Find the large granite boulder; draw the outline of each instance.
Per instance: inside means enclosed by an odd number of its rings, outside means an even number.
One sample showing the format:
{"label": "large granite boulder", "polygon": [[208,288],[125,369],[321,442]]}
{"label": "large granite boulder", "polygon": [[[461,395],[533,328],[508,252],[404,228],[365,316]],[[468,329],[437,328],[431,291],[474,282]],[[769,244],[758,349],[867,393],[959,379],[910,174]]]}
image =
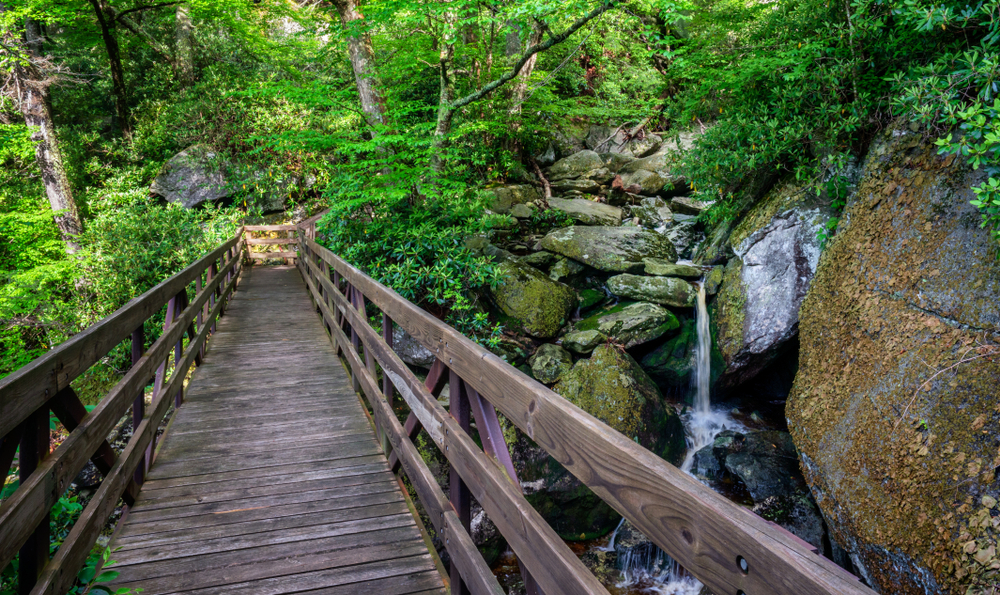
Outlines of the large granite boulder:
{"label": "large granite boulder", "polygon": [[608,168],[606,159],[594,151],[584,150],[558,161],[548,169],[548,179],[552,184],[564,180],[586,179],[601,183],[609,182],[614,173]]}
{"label": "large granite boulder", "polygon": [[638,300],[642,300],[674,307],[685,308],[695,306],[697,294],[690,282],[676,277],[667,277],[645,276],[625,273],[609,278],[607,282],[608,289],[612,294],[622,297]]}
{"label": "large granite boulder", "polygon": [[561,283],[552,280],[542,272],[515,259],[507,259],[499,265],[503,283],[491,291],[492,299],[502,313],[508,316],[528,334],[540,338],[549,338],[555,336],[566,323],[577,305],[577,296],[573,289]]}
{"label": "large granite boulder", "polygon": [[638,189],[637,193],[646,196],[655,196],[661,194],[666,186],[672,182],[671,178],[662,176],[658,173],[640,169],[633,172],[622,174],[622,185],[626,188],[635,187]]}
{"label": "large granite boulder", "polygon": [[233,195],[233,187],[228,183],[226,174],[231,164],[216,151],[205,144],[195,144],[175,155],[163,165],[150,187],[150,194],[161,196],[169,202],[178,203],[187,208],[191,208],[206,202],[213,202]]}
{"label": "large granite boulder", "polygon": [[786,184],[778,187],[764,198],[737,226],[730,237],[735,256],[727,265],[722,288],[717,297],[717,315],[713,320],[717,328],[719,345],[728,366],[722,380],[724,386],[737,385],[752,378],[778,356],[798,331],[799,309],[815,273],[821,250],[821,234],[833,214],[823,200],[807,188]]}
{"label": "large granite boulder", "polygon": [[673,221],[673,215],[671,211],[664,200],[658,197],[646,197],[641,200],[639,204],[632,207],[631,210],[632,215],[638,218],[641,224],[652,229],[658,229]]}
{"label": "large granite boulder", "polygon": [[980,213],[968,202],[975,197],[970,188],[983,182],[986,174],[970,170],[963,160],[939,155],[931,135],[893,126],[872,144],[858,189],[846,206],[838,232],[820,259],[819,267],[800,311],[800,366],[785,410],[805,476],[826,519],[833,541],[848,551],[859,574],[880,592],[904,595],[936,593],[987,593],[1000,582],[997,544],[1000,539],[998,467],[1000,357],[990,356],[1000,341],[1000,265],[997,242],[980,225]]}
{"label": "large granite boulder", "polygon": [[614,346],[605,344],[597,347],[590,358],[578,361],[553,389],[584,410],[668,461],[675,462],[684,457],[685,447],[684,430],[677,414],[664,400],[655,384],[632,357]]}
{"label": "large granite boulder", "polygon": [[547,202],[551,208],[563,212],[576,221],[584,225],[593,225],[616,226],[620,225],[622,221],[622,210],[616,207],[584,199],[572,199],[550,198]]}
{"label": "large granite boulder", "polygon": [[587,136],[584,141],[587,148],[601,153],[613,153],[626,155],[632,157],[644,157],[658,150],[662,142],[662,138],[658,135],[647,133],[641,133],[634,137],[629,137],[626,128],[607,125],[592,125],[589,130]]}
{"label": "large granite boulder", "polygon": [[652,257],[673,261],[677,260],[676,251],[672,243],[661,235],[653,231],[637,227],[579,226],[573,226],[551,231],[540,242],[545,250],[558,253],[600,270],[611,272],[640,272],[644,269],[643,258]]}
{"label": "large granite boulder", "polygon": [[[578,322],[574,326],[575,331],[597,331],[605,337],[609,337],[628,348],[655,340],[680,327],[680,322],[672,312],[656,304],[638,302],[636,303],[620,303],[610,308],[606,309]],[[569,341],[574,344],[583,337],[571,337],[567,335],[563,342]]]}

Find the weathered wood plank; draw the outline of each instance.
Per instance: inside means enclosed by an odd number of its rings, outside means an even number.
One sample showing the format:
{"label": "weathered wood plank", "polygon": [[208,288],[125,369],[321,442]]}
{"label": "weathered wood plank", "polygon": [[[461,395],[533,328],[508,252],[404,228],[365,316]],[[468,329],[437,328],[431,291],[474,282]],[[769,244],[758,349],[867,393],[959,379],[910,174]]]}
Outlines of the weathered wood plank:
{"label": "weathered wood plank", "polygon": [[[873,592],[849,578],[829,560],[810,552],[759,517],[729,501],[551,391],[369,277],[307,237],[302,241],[400,326],[441,359],[539,445],[701,581],[718,593],[773,593],[777,595],[869,595]],[[738,556],[748,560],[753,571],[745,575],[737,563]]]}
{"label": "weathered wood plank", "polygon": [[247,238],[245,242],[249,245],[275,245],[298,244],[298,239],[296,238]]}
{"label": "weathered wood plank", "polygon": [[295,231],[298,227],[293,224],[284,224],[280,225],[247,225],[243,227],[244,230],[249,231]]}
{"label": "weathered wood plank", "polygon": [[298,258],[298,253],[293,251],[275,251],[273,252],[249,252],[248,256],[255,260],[287,258]]}

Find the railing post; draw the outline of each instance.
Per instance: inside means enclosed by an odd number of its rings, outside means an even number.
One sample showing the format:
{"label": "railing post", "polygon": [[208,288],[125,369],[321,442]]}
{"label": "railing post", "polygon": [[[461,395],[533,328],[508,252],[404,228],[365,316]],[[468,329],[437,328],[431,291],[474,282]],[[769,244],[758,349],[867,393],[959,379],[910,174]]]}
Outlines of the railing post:
{"label": "railing post", "polygon": [[[351,327],[351,342],[355,353],[359,353],[359,337],[356,330],[352,324]],[[351,373],[353,390],[354,389],[356,393],[361,391],[359,380],[356,373],[352,369]],[[349,282],[347,284],[346,296],[349,303],[354,303],[354,294],[355,290]]]}
{"label": "railing post", "polygon": [[[19,467],[19,477],[21,485],[24,485],[43,459],[49,454],[49,431],[48,406],[38,409],[25,420],[20,442]],[[46,512],[38,525],[21,548],[19,554],[18,579],[18,592],[22,595],[28,595],[34,587],[41,572],[48,561],[50,512]]]}
{"label": "railing post", "polygon": [[[132,332],[131,343],[131,356],[133,367],[141,358],[145,349],[144,342],[144,327],[142,323]],[[132,423],[133,431],[138,428],[145,414],[145,407],[144,390],[140,389],[133,403],[132,414]],[[141,485],[144,480],[145,467],[144,461],[140,459],[134,473],[134,480],[137,485]]]}
{"label": "railing post", "polygon": [[[458,374],[454,370],[449,370],[449,412],[467,434],[470,430],[470,407],[468,397],[462,386],[462,382]],[[467,486],[452,465],[449,474],[450,478],[450,500],[465,531],[469,533],[471,526],[471,495]],[[450,572],[452,595],[470,595],[468,587],[463,580],[456,564],[452,559]]]}
{"label": "railing post", "polygon": [[[179,366],[182,357],[183,347],[183,334],[182,332],[174,348],[174,362],[175,368],[173,374],[185,374],[187,370],[181,370],[176,366]],[[177,319],[180,313],[186,308],[188,300],[185,288],[180,291],[174,303],[174,319]],[[183,396],[183,385],[181,385],[174,397],[175,403],[175,407],[181,407]],[[168,329],[165,327],[164,332]]]}
{"label": "railing post", "polygon": [[[210,310],[214,308],[217,292],[217,288],[205,303],[204,314],[207,319]],[[206,277],[206,284],[209,284],[214,278],[216,270],[216,265],[214,261],[208,266]],[[215,321],[213,320],[210,332],[214,333],[216,329]]]}

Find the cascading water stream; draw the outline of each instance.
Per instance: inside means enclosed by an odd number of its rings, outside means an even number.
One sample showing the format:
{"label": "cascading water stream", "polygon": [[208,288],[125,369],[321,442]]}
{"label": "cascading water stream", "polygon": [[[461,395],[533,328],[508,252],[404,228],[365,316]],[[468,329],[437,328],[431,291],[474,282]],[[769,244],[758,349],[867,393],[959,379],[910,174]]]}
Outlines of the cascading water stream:
{"label": "cascading water stream", "polygon": [[[686,431],[687,453],[680,469],[691,474],[695,452],[713,443],[717,435],[724,429],[741,429],[742,425],[731,418],[728,412],[722,409],[713,410],[711,406],[711,351],[712,347],[705,285],[704,280],[698,284],[696,319],[697,336],[694,403],[690,411],[683,418]],[[694,595],[700,592],[702,584],[686,572],[657,547],[650,550],[641,547],[641,552],[632,550],[621,552],[618,565],[623,577],[618,587],[645,585],[642,591],[668,595]],[[599,549],[610,551],[615,549],[615,539],[621,525],[610,536],[608,546]]]}

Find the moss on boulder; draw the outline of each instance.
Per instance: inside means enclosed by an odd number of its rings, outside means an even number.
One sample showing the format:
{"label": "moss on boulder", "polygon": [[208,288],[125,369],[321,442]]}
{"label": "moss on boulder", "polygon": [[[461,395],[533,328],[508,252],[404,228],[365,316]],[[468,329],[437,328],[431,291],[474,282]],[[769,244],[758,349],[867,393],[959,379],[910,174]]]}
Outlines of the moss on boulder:
{"label": "moss on boulder", "polygon": [[615,295],[632,299],[647,301],[674,307],[685,308],[694,306],[697,295],[691,284],[687,281],[674,277],[656,277],[636,275],[626,273],[609,278],[607,284],[609,291]]}
{"label": "moss on boulder", "polygon": [[511,318],[524,329],[526,333],[539,338],[549,338],[555,336],[566,323],[577,304],[577,295],[572,288],[552,280],[542,272],[515,259],[508,259],[500,264],[500,272],[504,279],[503,283],[491,292],[493,300],[502,313]]}
{"label": "moss on boulder", "polygon": [[840,229],[824,254],[800,314],[800,367],[785,410],[804,473],[828,524],[834,541],[849,552],[859,573],[880,592],[907,595],[934,593],[985,593],[1000,582],[996,545],[1000,536],[997,471],[999,464],[1000,409],[997,398],[1000,381],[1000,358],[984,355],[1000,342],[1000,269],[996,244],[979,225],[980,215],[970,204],[971,188],[986,177],[940,155],[928,137],[900,125],[886,132],[870,149],[858,191],[847,206]]}
{"label": "moss on boulder", "polygon": [[653,231],[635,227],[573,226],[552,231],[541,240],[541,245],[545,250],[558,253],[600,270],[610,272],[641,272],[644,267],[642,259],[648,257],[660,258],[673,262],[677,260],[676,249],[669,239]]}
{"label": "moss on boulder", "polygon": [[676,463],[684,457],[685,445],[684,431],[677,413],[664,403],[662,396],[655,384],[630,355],[610,345],[601,345],[595,349],[590,359],[578,361],[554,388],[556,392],[626,436],[668,461]]}

